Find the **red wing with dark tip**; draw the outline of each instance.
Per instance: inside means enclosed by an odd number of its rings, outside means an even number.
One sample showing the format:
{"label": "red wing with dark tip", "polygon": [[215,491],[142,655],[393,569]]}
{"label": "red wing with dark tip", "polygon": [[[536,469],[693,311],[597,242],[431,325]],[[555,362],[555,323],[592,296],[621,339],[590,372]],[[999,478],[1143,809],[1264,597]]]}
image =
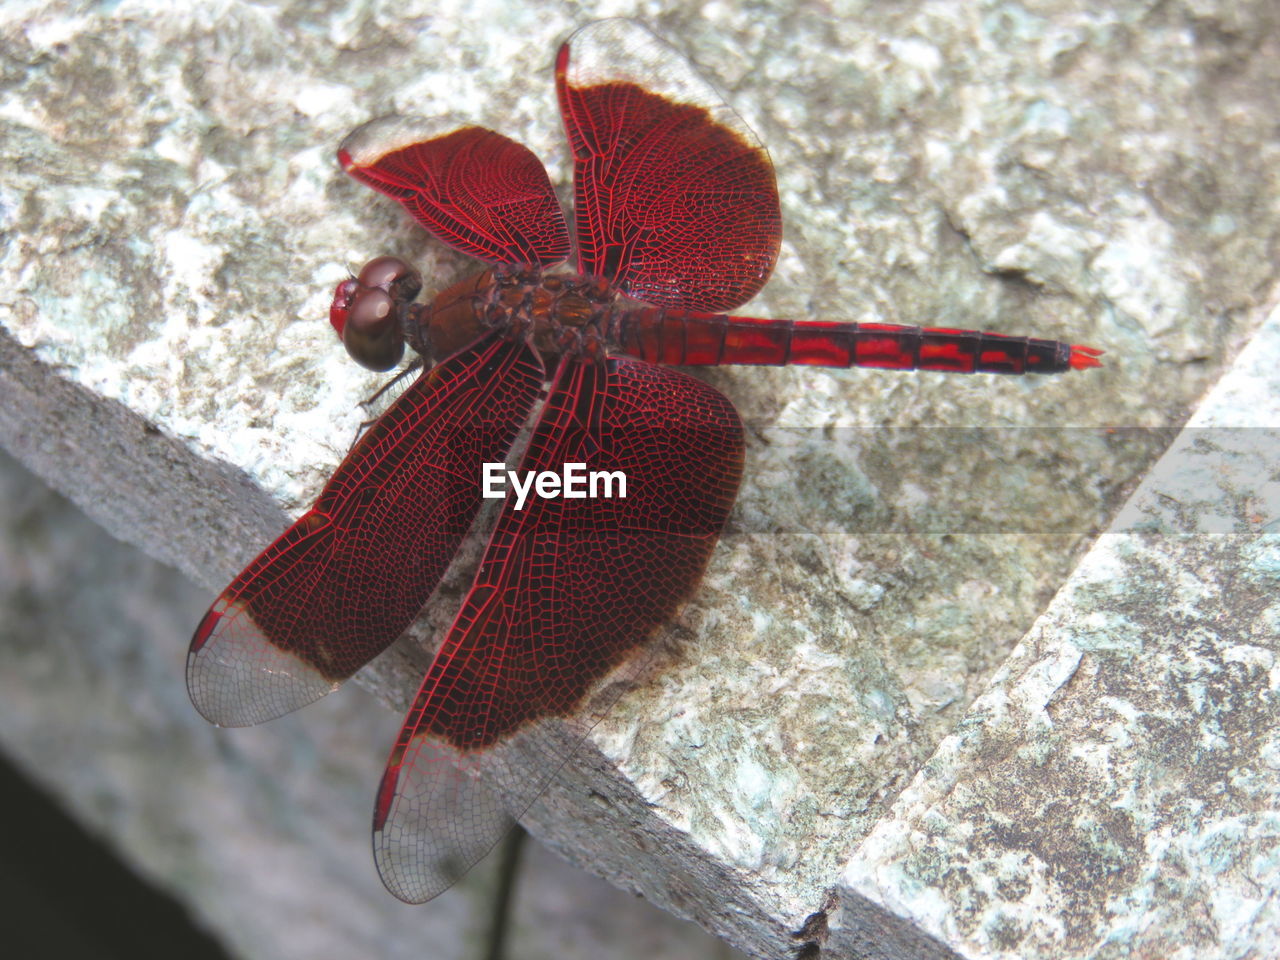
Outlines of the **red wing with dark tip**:
{"label": "red wing with dark tip", "polygon": [[252,562],[216,600],[195,632],[188,657],[187,684],[194,705],[209,721],[226,726],[249,725],[287,713],[328,693],[395,640],[421,610],[474,519],[481,501],[481,463],[504,460],[516,435],[535,403],[545,375],[540,359],[527,345],[491,335],[422,374],[359,440],[326,485],[315,505]]}
{"label": "red wing with dark tip", "polygon": [[551,265],[568,258],[569,241],[563,213],[542,164],[528,148],[496,132],[476,126],[457,127],[455,120],[441,119],[430,120],[393,116],[366,123],[348,136],[339,148],[338,160],[346,172],[372,188],[399,201],[411,215],[443,242],[466,254],[491,263]]}
{"label": "red wing with dark tip", "polygon": [[757,293],[772,272],[781,238],[781,217],[774,173],[766,149],[741,119],[681,55],[637,23],[615,19],[591,23],[573,34],[558,52],[556,80],[562,115],[574,160],[575,228],[581,272],[610,279],[630,296],[662,307],[700,311],[725,311],[741,305]]}
{"label": "red wing with dark tip", "polygon": [[[510,491],[471,590],[423,683],[389,760],[375,809],[374,849],[382,879],[394,894],[412,903],[441,893],[493,846],[511,822],[531,804],[580,741],[538,721],[574,714],[600,679],[628,661],[694,590],[737,493],[743,458],[742,427],[730,403],[711,387],[675,371],[632,360],[609,360],[607,366],[565,358],[519,471],[561,469],[563,464],[582,463],[587,471],[621,471],[626,477],[626,497],[573,499],[530,496],[519,511]],[[530,752],[538,759],[528,767],[505,766]]]}

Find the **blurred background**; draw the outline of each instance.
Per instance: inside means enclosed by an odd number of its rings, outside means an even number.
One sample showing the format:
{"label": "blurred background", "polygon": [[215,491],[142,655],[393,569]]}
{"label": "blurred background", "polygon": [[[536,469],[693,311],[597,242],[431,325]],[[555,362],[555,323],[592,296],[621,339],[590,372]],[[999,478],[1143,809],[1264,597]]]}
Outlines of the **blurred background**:
{"label": "blurred background", "polygon": [[[402,905],[381,887],[369,852],[368,819],[384,756],[400,720],[354,684],[300,713],[259,728],[217,731],[195,714],[186,697],[183,675],[188,637],[212,598],[176,572],[113,538],[4,452],[0,451],[0,818],[0,911],[7,955],[26,958],[307,958],[346,957],[483,959],[496,889],[496,857],[490,857],[457,887],[426,906]],[[728,958],[741,956],[704,932],[559,860],[531,841],[525,843],[511,915],[511,958]],[[255,770],[261,790],[246,795],[224,771]],[[260,808],[288,804],[285,813]]]}

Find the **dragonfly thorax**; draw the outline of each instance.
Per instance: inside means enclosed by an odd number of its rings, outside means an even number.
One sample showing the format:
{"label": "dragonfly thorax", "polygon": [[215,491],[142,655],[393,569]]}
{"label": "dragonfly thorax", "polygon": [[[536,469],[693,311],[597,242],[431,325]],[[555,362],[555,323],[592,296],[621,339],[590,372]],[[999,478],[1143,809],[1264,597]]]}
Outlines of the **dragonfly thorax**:
{"label": "dragonfly thorax", "polygon": [[604,360],[610,310],[618,295],[607,281],[534,266],[497,265],[446,288],[428,305],[413,302],[422,284],[419,273],[400,259],[386,255],[369,262],[358,275],[337,285],[329,318],[354,360],[373,370],[388,370],[399,362],[406,343],[430,364],[448,357],[486,333],[497,330],[526,339],[547,361],[566,353]]}
{"label": "dragonfly thorax", "polygon": [[[547,361],[566,353],[603,359],[608,315],[616,294],[608,282],[563,272],[546,271],[537,266],[516,266],[499,264],[442,292],[418,315],[418,325],[431,356],[440,359],[463,347],[487,331],[498,330],[527,340]],[[416,337],[410,336],[409,343],[422,353]]]}

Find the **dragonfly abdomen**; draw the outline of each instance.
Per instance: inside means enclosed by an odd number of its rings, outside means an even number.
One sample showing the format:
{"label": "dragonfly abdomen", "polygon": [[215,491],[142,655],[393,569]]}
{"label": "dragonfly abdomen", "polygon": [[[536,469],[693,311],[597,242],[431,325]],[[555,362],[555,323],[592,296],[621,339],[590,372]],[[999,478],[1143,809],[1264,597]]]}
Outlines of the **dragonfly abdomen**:
{"label": "dragonfly abdomen", "polygon": [[980,331],[891,324],[784,320],[641,308],[616,312],[612,319],[611,336],[621,353],[658,363],[678,365],[805,365],[939,371],[956,373],[1051,374],[1097,366],[1100,351],[1051,340]]}

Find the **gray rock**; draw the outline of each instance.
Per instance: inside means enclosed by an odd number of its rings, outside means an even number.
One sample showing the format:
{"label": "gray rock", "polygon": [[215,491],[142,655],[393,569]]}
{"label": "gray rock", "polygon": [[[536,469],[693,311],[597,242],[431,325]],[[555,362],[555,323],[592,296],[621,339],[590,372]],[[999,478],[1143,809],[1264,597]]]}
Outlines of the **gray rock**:
{"label": "gray rock", "polygon": [[[866,5],[835,19],[785,5],[664,14],[652,24],[698,61],[769,146],[778,169],[786,233],[775,279],[745,312],[763,316],[932,323],[1052,336],[1108,349],[1105,369],[1046,381],[803,369],[709,371],[748,422],[747,483],[701,589],[658,643],[656,658],[529,819],[537,834],[570,857],[763,957],[821,940],[820,911],[906,786],[968,713],[1086,549],[1263,315],[1274,294],[1277,30],[1272,4],[1117,4],[1103,12],[1060,6]],[[577,6],[541,3],[483,16],[471,9],[398,20],[362,4],[268,8],[232,3],[185,14],[71,16],[56,9],[2,15],[8,109],[0,112],[0,441],[117,534],[216,590],[312,499],[349,442],[377,380],[348,365],[323,321],[334,282],[375,253],[409,256],[439,288],[472,269],[336,169],[331,152],[348,128],[389,110],[474,117],[530,145],[567,197],[567,170],[547,67],[556,42],[576,24]],[[411,640],[390,651],[357,681],[402,707],[427,655]],[[466,572],[454,572],[427,615],[426,634],[438,636],[466,588]],[[929,934],[968,952],[979,942],[906,911]]]}
{"label": "gray rock", "polygon": [[1280,733],[1280,702],[1275,683],[1280,626],[1280,318],[1280,308],[1213,391],[965,716],[850,858],[842,880],[840,917],[832,923],[834,955],[865,937],[866,916],[886,907],[969,957],[1235,957],[1264,955],[1280,938],[1274,862],[1280,849],[1275,802],[1280,782],[1274,758]]}

